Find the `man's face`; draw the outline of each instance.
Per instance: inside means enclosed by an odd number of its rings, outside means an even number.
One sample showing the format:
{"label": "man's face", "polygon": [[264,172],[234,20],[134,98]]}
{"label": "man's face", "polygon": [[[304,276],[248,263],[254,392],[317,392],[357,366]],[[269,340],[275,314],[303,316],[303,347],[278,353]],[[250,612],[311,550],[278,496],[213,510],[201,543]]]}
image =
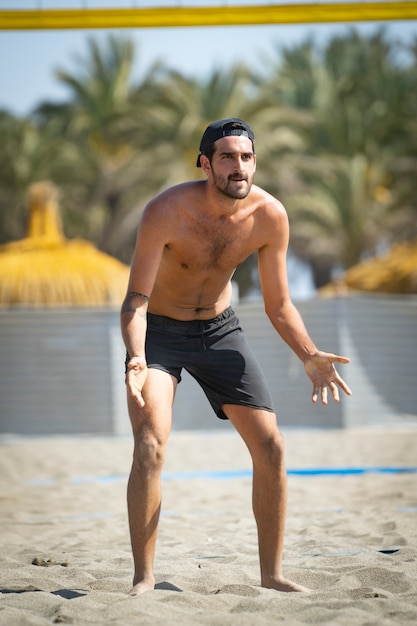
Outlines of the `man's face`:
{"label": "man's face", "polygon": [[221,138],[215,142],[214,147],[215,148],[210,165],[207,160],[209,168],[206,172],[209,176],[211,172],[213,182],[216,188],[225,195],[231,198],[238,199],[246,198],[250,191],[253,181],[256,165],[256,157],[253,152],[252,142],[248,137],[240,136],[231,136]]}

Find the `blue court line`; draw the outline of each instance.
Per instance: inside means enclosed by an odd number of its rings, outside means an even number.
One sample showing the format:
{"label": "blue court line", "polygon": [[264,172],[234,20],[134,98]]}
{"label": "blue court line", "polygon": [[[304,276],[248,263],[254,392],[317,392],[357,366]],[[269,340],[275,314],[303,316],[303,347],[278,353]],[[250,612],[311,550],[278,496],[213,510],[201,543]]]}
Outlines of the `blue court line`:
{"label": "blue court line", "polygon": [[[287,476],[334,476],[357,475],[372,473],[397,474],[398,473],[417,473],[417,467],[350,467],[346,468],[317,468],[287,469]],[[230,470],[220,471],[214,470],[212,471],[178,472],[167,474],[163,474],[162,478],[166,480],[205,478],[220,480],[225,479],[252,477],[252,470]]]}
{"label": "blue court line", "polygon": [[[287,476],[299,476],[303,477],[314,476],[345,476],[371,474],[379,473],[382,474],[394,474],[417,473],[417,467],[398,466],[396,467],[352,467],[330,468],[315,468],[287,469]],[[252,478],[252,470],[246,469],[241,470],[219,470],[197,471],[189,471],[166,473],[162,474],[162,480],[206,479],[223,480],[241,478]],[[127,480],[127,475],[106,475],[102,476],[76,476],[68,478],[68,482],[75,485],[92,483],[105,484],[121,482]],[[55,484],[59,481],[51,478],[30,479],[27,484],[34,486],[50,486]]]}
{"label": "blue court line", "polygon": [[398,510],[402,512],[417,512],[417,506],[408,506],[404,507],[399,507]]}
{"label": "blue court line", "polygon": [[79,476],[71,477],[68,481],[72,484],[84,484],[93,482],[96,483],[106,483],[106,484],[114,482],[121,482],[127,480],[127,475],[110,475],[106,476]]}
{"label": "blue court line", "polygon": [[299,476],[334,475],[340,476],[347,475],[357,475],[373,473],[393,474],[402,473],[417,473],[417,467],[348,467],[346,468],[316,468],[298,469],[288,470],[286,474]]}

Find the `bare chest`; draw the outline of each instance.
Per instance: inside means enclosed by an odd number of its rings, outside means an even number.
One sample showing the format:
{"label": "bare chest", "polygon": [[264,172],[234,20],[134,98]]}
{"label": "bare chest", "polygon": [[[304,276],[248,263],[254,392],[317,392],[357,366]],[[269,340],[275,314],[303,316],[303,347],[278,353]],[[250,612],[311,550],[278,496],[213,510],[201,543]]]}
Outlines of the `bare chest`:
{"label": "bare chest", "polygon": [[179,228],[176,235],[166,247],[166,258],[179,269],[199,272],[232,270],[245,260],[256,248],[255,235],[252,220],[245,220],[235,223],[227,219],[219,220],[193,220]]}

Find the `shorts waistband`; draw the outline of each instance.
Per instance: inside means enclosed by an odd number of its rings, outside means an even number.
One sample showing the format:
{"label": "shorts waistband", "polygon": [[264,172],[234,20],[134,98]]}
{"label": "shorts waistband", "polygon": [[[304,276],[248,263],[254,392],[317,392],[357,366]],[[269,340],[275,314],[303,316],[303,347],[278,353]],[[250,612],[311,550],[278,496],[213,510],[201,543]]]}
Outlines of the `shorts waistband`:
{"label": "shorts waistband", "polygon": [[184,333],[195,332],[201,332],[220,325],[235,316],[235,312],[231,306],[215,317],[207,320],[194,320],[184,321],[151,313],[147,313],[148,322],[151,326],[163,328],[172,332]]}

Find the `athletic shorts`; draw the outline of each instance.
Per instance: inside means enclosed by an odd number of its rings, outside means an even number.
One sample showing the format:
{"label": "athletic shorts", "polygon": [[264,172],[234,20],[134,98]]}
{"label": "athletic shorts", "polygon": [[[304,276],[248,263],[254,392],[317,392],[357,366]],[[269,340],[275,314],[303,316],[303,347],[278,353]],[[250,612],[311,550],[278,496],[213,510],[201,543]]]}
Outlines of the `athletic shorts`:
{"label": "athletic shorts", "polygon": [[213,319],[207,320],[180,321],[166,317],[148,313],[147,320],[146,357],[148,368],[155,368],[169,373],[180,382],[182,367],[196,380],[203,390],[217,416],[221,419],[228,419],[221,407],[225,404],[239,405],[257,408],[273,412],[271,396],[265,378],[253,353],[246,340],[238,318],[230,306],[222,313]]}

